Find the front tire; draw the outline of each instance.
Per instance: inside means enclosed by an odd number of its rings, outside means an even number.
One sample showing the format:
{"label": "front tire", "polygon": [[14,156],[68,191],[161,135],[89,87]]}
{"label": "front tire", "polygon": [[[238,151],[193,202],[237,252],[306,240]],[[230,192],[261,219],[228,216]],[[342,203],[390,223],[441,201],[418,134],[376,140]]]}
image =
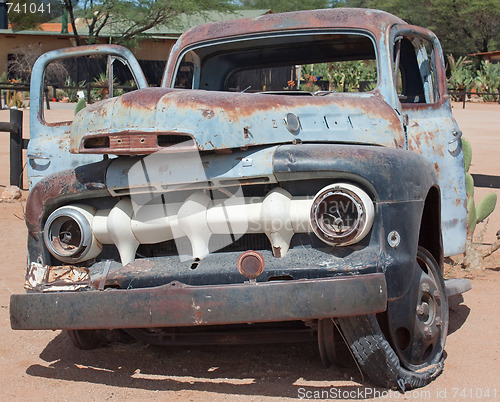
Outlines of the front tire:
{"label": "front tire", "polygon": [[103,342],[104,338],[99,330],[68,330],[67,333],[73,344],[77,348],[81,350],[90,350],[98,348]]}
{"label": "front tire", "polygon": [[419,246],[409,290],[402,298],[388,303],[388,308],[382,320],[378,321],[375,315],[358,316],[339,319],[339,324],[352,351],[361,368],[376,385],[403,391],[407,389],[422,387],[430,382],[442,372],[444,359],[443,354],[448,325],[448,307],[444,282],[439,266],[431,254]]}

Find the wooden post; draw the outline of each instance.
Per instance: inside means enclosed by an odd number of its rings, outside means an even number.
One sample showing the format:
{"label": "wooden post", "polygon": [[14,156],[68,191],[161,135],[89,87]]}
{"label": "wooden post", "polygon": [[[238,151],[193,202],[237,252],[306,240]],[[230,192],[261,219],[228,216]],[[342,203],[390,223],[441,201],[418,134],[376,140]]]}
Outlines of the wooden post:
{"label": "wooden post", "polygon": [[23,160],[22,156],[23,142],[22,138],[23,112],[19,110],[10,109],[10,122],[12,123],[13,129],[10,133],[10,184],[18,187],[22,190],[23,182]]}

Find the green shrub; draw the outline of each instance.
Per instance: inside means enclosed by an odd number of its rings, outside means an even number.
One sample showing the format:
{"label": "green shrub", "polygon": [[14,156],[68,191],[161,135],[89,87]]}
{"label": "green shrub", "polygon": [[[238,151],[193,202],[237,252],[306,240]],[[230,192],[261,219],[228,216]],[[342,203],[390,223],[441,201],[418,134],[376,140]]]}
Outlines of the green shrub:
{"label": "green shrub", "polygon": [[487,63],[483,60],[480,68],[477,72],[476,78],[475,80],[478,87],[478,93],[492,93],[496,95],[481,95],[485,101],[498,101],[498,95],[497,94],[500,87],[500,64]]}
{"label": "green shrub", "polygon": [[467,231],[466,250],[463,264],[467,268],[476,268],[481,267],[481,261],[486,254],[478,251],[473,241],[474,234],[477,224],[485,220],[495,209],[498,196],[494,193],[490,193],[483,197],[476,206],[474,198],[474,181],[472,176],[469,172],[472,159],[472,150],[470,144],[466,139],[462,139],[462,143],[464,159],[465,175],[465,181],[467,201]]}

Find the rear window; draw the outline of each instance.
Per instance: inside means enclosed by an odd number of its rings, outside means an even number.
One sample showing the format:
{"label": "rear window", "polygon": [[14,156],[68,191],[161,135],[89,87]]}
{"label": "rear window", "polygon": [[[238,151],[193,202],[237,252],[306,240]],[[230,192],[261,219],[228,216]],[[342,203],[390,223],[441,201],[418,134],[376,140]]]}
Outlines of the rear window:
{"label": "rear window", "polygon": [[288,93],[328,91],[339,92],[361,92],[373,90],[377,83],[377,68],[375,47],[372,39],[368,35],[360,33],[323,33],[313,33],[275,34],[271,36],[233,39],[194,47],[185,52],[177,66],[174,87],[200,89],[216,91],[251,92],[281,92]]}

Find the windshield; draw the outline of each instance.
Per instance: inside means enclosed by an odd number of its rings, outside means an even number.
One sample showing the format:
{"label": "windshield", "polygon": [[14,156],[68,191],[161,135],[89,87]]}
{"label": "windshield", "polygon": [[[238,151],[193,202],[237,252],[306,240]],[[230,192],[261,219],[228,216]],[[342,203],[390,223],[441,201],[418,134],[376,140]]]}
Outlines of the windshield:
{"label": "windshield", "polygon": [[286,94],[294,94],[323,91],[344,92],[361,92],[373,90],[377,83],[377,74],[376,51],[372,40],[368,35],[360,33],[322,33],[298,33],[276,34],[269,36],[233,39],[195,46],[184,52],[176,68],[174,88],[189,88],[216,91],[247,92],[282,92]]}

